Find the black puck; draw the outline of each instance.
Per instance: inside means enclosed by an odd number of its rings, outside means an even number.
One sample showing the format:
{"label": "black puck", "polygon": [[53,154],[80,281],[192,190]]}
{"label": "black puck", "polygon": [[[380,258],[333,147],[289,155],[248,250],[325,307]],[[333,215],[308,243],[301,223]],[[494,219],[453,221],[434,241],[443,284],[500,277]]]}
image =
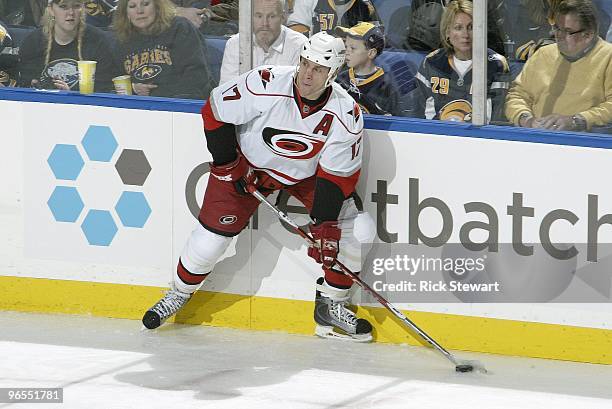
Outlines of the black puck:
{"label": "black puck", "polygon": [[157,328],[161,325],[161,321],[160,316],[156,313],[152,311],[147,311],[143,317],[142,322],[144,326],[148,329],[153,329]]}
{"label": "black puck", "polygon": [[456,372],[463,372],[461,373],[468,372],[472,372],[474,369],[475,368],[471,365],[467,364],[463,364],[461,365],[457,365],[456,368]]}

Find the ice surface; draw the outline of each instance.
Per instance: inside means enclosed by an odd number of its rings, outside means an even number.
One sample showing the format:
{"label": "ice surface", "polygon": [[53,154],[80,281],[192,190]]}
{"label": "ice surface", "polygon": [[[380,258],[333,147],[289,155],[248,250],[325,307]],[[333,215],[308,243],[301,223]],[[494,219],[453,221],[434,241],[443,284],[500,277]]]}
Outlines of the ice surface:
{"label": "ice surface", "polygon": [[406,408],[567,409],[612,408],[612,366],[594,365],[457,352],[459,359],[477,359],[484,363],[490,373],[458,374],[448,361],[427,348],[402,345],[356,344],[280,333],[245,331],[210,327],[167,324],[155,331],[143,331],[140,322],[88,317],[0,312],[0,387],[64,387],[64,404],[0,404],[0,408],[123,409],[167,409],[204,408],[259,409]]}

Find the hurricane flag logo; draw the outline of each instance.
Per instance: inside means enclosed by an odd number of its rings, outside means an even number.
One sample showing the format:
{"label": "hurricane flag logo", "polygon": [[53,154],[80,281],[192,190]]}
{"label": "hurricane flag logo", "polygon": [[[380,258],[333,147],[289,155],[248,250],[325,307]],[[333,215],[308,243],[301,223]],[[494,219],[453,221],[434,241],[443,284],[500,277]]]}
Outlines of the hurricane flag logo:
{"label": "hurricane flag logo", "polygon": [[297,132],[266,127],[262,133],[263,139],[267,146],[277,155],[293,159],[308,159],[312,158],[318,154],[324,146],[324,142],[320,140],[304,134]]}

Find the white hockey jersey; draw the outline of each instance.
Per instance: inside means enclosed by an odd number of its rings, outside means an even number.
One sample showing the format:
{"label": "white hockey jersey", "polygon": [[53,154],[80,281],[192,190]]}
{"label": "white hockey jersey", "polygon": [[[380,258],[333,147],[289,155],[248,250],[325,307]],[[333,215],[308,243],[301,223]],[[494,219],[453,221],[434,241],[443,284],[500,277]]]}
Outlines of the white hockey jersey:
{"label": "white hockey jersey", "polygon": [[295,66],[262,66],[243,74],[234,82],[224,84],[214,89],[211,94],[216,117],[223,122],[239,125],[237,139],[241,152],[254,168],[264,171],[282,183],[292,185],[316,174],[319,164],[323,171],[336,176],[347,177],[360,170],[362,159],[363,131],[363,118],[359,107],[344,89],[336,83],[332,83],[328,98],[317,107],[302,105],[300,99],[294,93]]}

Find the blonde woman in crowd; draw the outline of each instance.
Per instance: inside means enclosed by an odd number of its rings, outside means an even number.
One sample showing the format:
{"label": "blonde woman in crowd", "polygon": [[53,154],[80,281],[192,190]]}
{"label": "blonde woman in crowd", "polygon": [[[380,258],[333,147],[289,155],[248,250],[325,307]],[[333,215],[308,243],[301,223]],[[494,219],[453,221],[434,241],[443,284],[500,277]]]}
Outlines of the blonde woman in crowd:
{"label": "blonde woman in crowd", "polygon": [[43,17],[43,26],[30,33],[25,39],[20,48],[20,86],[66,90],[78,90],[78,60],[92,60],[97,62],[95,88],[96,92],[108,92],[112,90],[112,77],[119,72],[114,65],[111,50],[107,39],[102,31],[85,23],[85,12],[83,8],[83,0],[48,0],[48,4]]}
{"label": "blonde woman in crowd", "polygon": [[[472,122],[472,62],[473,40],[472,26],[473,6],[471,0],[453,0],[445,7],[442,17],[440,31],[443,47],[427,55],[418,71],[417,76],[422,101],[418,104],[419,109],[424,110],[421,114],[424,118],[462,122]],[[488,48],[487,53],[487,85],[488,89],[487,108],[487,121],[503,119],[503,110],[504,100],[509,83],[509,68],[505,57]]]}
{"label": "blonde woman in crowd", "polygon": [[206,99],[213,86],[210,76],[202,39],[196,29],[187,19],[177,16],[175,5],[169,0],[120,0],[114,15],[113,25],[119,40],[119,51],[118,58],[122,65],[124,73],[131,76],[135,94],[143,96],[157,96],[200,99]]}

